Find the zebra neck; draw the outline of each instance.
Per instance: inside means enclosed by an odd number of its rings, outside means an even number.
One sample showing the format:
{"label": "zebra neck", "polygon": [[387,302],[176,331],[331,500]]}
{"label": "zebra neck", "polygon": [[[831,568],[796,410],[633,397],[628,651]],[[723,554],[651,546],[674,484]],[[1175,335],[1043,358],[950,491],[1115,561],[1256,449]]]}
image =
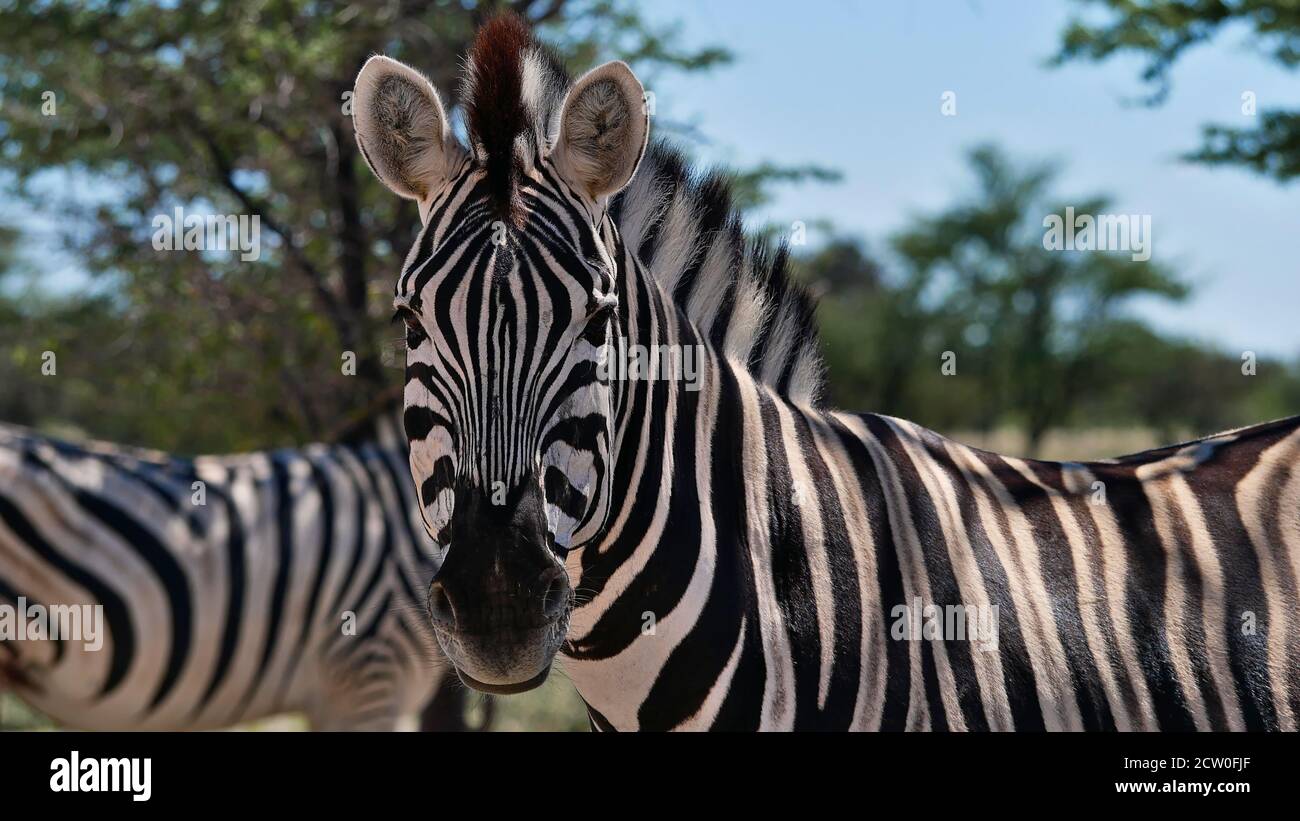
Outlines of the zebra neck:
{"label": "zebra neck", "polygon": [[[601,542],[570,553],[568,567],[579,594],[565,651],[564,669],[601,723],[620,728],[677,726],[711,722],[721,706],[708,698],[713,679],[723,674],[729,658],[737,658],[741,642],[758,641],[751,579],[756,574],[771,578],[772,549],[765,523],[790,517],[791,489],[767,478],[769,452],[780,447],[773,425],[817,412],[799,409],[715,349],[653,284],[635,291],[627,310],[628,342],[644,347],[697,348],[701,363],[693,377],[627,378],[619,382],[621,405],[616,429],[612,497],[616,501]],[[699,698],[667,697],[666,692],[688,681]],[[805,548],[800,542],[781,543],[788,556]]]}

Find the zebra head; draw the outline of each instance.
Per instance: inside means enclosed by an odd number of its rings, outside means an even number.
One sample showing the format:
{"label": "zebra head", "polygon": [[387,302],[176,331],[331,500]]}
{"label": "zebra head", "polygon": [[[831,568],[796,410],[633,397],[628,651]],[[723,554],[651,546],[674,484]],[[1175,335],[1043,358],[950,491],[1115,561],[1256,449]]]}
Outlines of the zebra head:
{"label": "zebra head", "polygon": [[571,83],[556,59],[534,41],[524,23],[505,16],[489,23],[478,35],[466,65],[463,93],[468,146],[456,139],[437,91],[423,75],[387,57],[371,57],[356,80],[352,111],[358,145],[376,177],[399,196],[417,201],[423,228],[396,285],[395,306],[408,331],[404,423],[410,443],[410,463],[426,528],[444,556],[429,591],[429,614],[441,645],[467,685],[489,692],[520,692],[542,683],[566,635],[574,596],[563,557],[598,537],[609,513],[616,395],[601,363],[619,332],[618,239],[606,209],[611,197],[629,182],[646,148],[648,125],[643,88],[624,63],[608,62]]}

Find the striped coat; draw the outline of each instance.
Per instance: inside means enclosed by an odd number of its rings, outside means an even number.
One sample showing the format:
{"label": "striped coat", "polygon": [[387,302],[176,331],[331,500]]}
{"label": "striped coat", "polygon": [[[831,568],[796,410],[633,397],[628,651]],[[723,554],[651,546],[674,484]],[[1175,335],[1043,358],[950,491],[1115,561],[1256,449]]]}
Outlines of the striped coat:
{"label": "striped coat", "polygon": [[[1052,463],[1009,458],[963,446],[902,420],[794,407],[762,386],[728,375],[671,425],[667,448],[647,453],[636,498],[657,483],[667,511],[659,520],[627,516],[628,527],[570,561],[593,599],[576,610],[564,668],[591,705],[596,726],[630,728],[1001,730],[1294,730],[1300,702],[1300,608],[1296,581],[1300,568],[1300,420],[1293,419],[1102,463]],[[995,614],[995,641],[898,628],[919,607],[978,609]],[[673,467],[694,466],[694,485],[665,494],[660,461],[673,457]],[[657,614],[654,634],[642,631],[646,612]]]}
{"label": "striped coat", "polygon": [[92,649],[83,641],[0,641],[0,681],[61,724],[92,729],[213,729],[282,712],[303,711],[318,730],[410,727],[441,679],[440,659],[422,620],[422,590],[432,572],[405,468],[405,447],[386,417],[355,443],[188,460],[107,445],[73,446],[10,427],[0,427],[0,605],[102,605],[103,647]]}

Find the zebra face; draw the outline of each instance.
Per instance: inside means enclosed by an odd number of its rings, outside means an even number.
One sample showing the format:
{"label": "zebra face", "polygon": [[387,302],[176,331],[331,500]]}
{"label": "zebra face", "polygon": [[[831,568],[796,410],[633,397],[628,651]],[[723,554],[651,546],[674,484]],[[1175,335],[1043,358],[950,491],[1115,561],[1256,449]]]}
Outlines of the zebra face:
{"label": "zebra face", "polygon": [[[618,303],[610,273],[587,264],[574,249],[540,247],[523,232],[508,242],[471,240],[460,248],[460,260],[446,264],[424,283],[396,296],[397,316],[406,324],[407,358],[404,422],[410,443],[410,460],[428,531],[441,548],[463,541],[457,529],[469,521],[511,511],[536,498],[536,519],[545,526],[547,545],[562,558],[573,546],[588,543],[600,530],[609,506],[609,460],[613,413],[610,382],[602,364],[616,333]],[[440,261],[436,252],[427,265]]]}
{"label": "zebra face", "polygon": [[616,240],[605,206],[632,176],[644,150],[648,131],[641,86],[622,62],[599,67],[569,86],[560,68],[509,18],[490,23],[478,36],[467,67],[466,107],[471,148],[462,148],[450,134],[438,93],[418,72],[384,57],[371,58],[358,76],[353,108],[358,144],[375,174],[395,193],[418,201],[424,227],[397,283],[394,305],[407,330],[405,424],[410,444],[410,464],[427,530],[443,555],[430,589],[429,615],[441,645],[467,685],[489,692],[518,692],[541,684],[567,632],[573,596],[563,557],[598,538],[609,512],[616,397],[602,363],[619,332]]}
{"label": "zebra face", "polygon": [[[571,588],[561,562],[571,548],[590,542],[602,527],[608,510],[613,411],[610,385],[598,363],[614,334],[616,303],[609,274],[584,264],[575,250],[535,246],[525,228],[503,245],[486,238],[471,239],[422,286],[394,300],[407,329],[407,362],[404,421],[410,443],[410,463],[427,530],[445,555],[430,594],[429,612],[446,650],[470,684],[499,693],[516,679],[515,670],[533,671],[525,682],[541,681],[567,630]],[[442,261],[436,251],[424,270]],[[547,267],[562,262],[567,263],[558,273]]]}

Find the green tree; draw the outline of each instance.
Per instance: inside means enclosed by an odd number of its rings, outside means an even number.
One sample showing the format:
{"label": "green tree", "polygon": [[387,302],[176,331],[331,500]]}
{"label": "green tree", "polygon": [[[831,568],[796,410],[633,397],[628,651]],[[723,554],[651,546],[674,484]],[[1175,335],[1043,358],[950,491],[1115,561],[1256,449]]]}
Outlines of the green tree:
{"label": "green tree", "polygon": [[[1054,64],[1083,60],[1102,61],[1118,55],[1134,55],[1144,60],[1141,76],[1150,90],[1143,100],[1151,106],[1163,102],[1171,91],[1170,70],[1185,53],[1232,28],[1249,30],[1257,51],[1288,71],[1300,69],[1300,4],[1293,0],[1186,0],[1178,3],[1167,0],[1076,0],[1098,10],[1098,14],[1074,17],[1063,32]],[[1300,176],[1300,109],[1268,107],[1257,111],[1257,125],[1246,129],[1222,124],[1203,125],[1201,146],[1187,155],[1190,160],[1211,164],[1239,165],[1284,182]]]}
{"label": "green tree", "polygon": [[[813,254],[798,261],[798,275],[821,297],[818,312],[829,376],[829,401],[839,407],[875,410],[919,419],[925,411],[916,400],[918,382],[924,379],[917,364],[917,346],[933,348],[940,319],[919,300],[924,287],[919,277],[898,278],[868,253],[862,242],[846,237],[836,237]],[[934,420],[933,407],[926,418]]]}
{"label": "green tree", "polygon": [[[1293,413],[1300,404],[1300,365],[1260,357],[1252,376],[1243,371],[1241,359],[1200,341],[1162,335],[1125,309],[1134,297],[1181,298],[1188,290],[1168,270],[1121,253],[1046,251],[1044,219],[1063,210],[1052,194],[1053,169],[1049,166],[1015,166],[998,150],[985,147],[971,153],[974,189],[939,213],[918,218],[892,238],[890,254],[876,258],[857,240],[840,237],[797,259],[799,275],[822,297],[818,312],[829,375],[829,399],[835,406],[890,413],[951,433],[1020,425],[1037,450],[1047,429],[1067,427],[1135,427],[1152,430],[1159,441],[1172,442]],[[1106,198],[1093,197],[1073,203],[1078,213],[1108,212]],[[941,369],[946,351],[956,355],[956,374],[945,375]]]}
{"label": "green tree", "polygon": [[[912,341],[903,343],[934,390],[962,397],[968,421],[983,430],[1003,420],[1015,421],[1024,428],[1031,453],[1036,451],[1048,429],[1067,423],[1087,392],[1106,389],[1112,365],[1100,341],[1128,302],[1141,295],[1180,299],[1187,290],[1169,271],[1150,261],[1135,261],[1129,252],[1048,250],[1045,246],[1045,228],[1051,215],[1066,219],[1066,205],[1055,202],[1050,190],[1056,171],[1045,164],[1018,169],[1000,150],[986,145],[969,153],[976,184],[971,195],[935,215],[921,217],[893,238],[892,246],[902,264],[902,292],[929,327],[924,336],[909,328]],[[1108,200],[1096,197],[1073,202],[1076,213],[1096,215],[1108,212]],[[946,353],[955,366],[956,374],[941,371]]]}
{"label": "green tree", "polygon": [[1300,369],[1267,356],[1255,362],[1252,374],[1238,355],[1226,353],[1190,340],[1163,337],[1140,323],[1120,320],[1111,324],[1099,338],[1098,347],[1104,350],[1109,364],[1111,390],[1089,396],[1088,411],[1100,417],[1153,429],[1160,441],[1169,442],[1206,435],[1250,423],[1287,416],[1300,404]]}
{"label": "green tree", "polygon": [[[653,85],[662,72],[708,70],[731,59],[720,47],[683,49],[676,26],[650,24],[630,0],[528,0],[469,2],[438,0],[249,0],[242,2],[127,0],[90,4],[67,0],[0,4],[0,183],[18,208],[40,211],[63,230],[62,243],[94,277],[103,300],[74,309],[75,295],[43,300],[37,292],[8,297],[17,316],[4,340],[13,393],[28,393],[18,385],[39,384],[41,406],[25,405],[18,421],[42,422],[41,411],[87,427],[96,435],[186,451],[244,448],[324,436],[348,412],[363,407],[400,372],[385,366],[385,349],[400,335],[388,328],[387,293],[418,227],[416,209],[387,195],[365,170],[354,141],[348,104],[353,78],[369,54],[383,52],[422,68],[455,106],[460,62],[479,23],[506,9],[529,20],[577,72],[604,58],[624,57]],[[161,253],[152,248],[153,218],[179,206],[191,213],[247,214],[260,217],[262,256],[253,262],[232,254]],[[35,382],[31,350],[53,344],[60,356],[58,381]],[[761,192],[762,181],[806,178],[812,171],[767,166],[744,178],[750,192]]]}

